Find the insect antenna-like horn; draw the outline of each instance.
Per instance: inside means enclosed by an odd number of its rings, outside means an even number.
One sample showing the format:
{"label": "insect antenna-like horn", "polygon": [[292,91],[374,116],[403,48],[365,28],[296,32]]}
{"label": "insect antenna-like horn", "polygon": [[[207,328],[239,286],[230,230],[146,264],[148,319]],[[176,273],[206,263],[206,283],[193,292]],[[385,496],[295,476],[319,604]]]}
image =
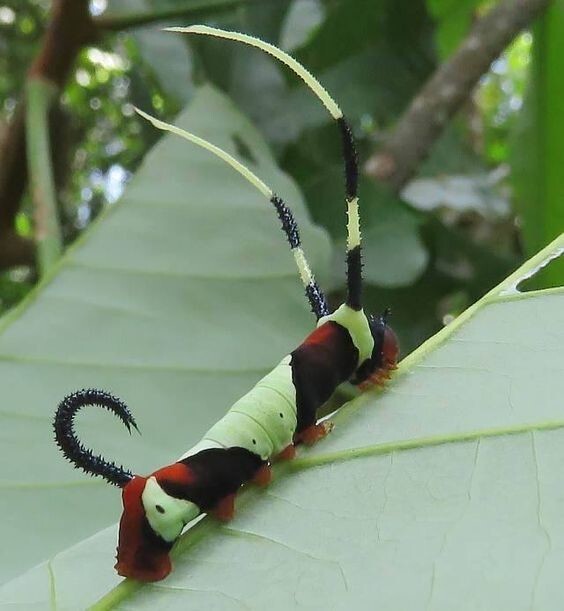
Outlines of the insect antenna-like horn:
{"label": "insect antenna-like horn", "polygon": [[347,304],[357,310],[361,310],[362,284],[361,239],[358,203],[358,164],[353,135],[341,109],[321,84],[308,70],[292,57],[276,47],[252,36],[236,32],[227,31],[207,26],[195,25],[187,27],[170,27],[165,30],[175,32],[207,35],[237,41],[257,48],[267,53],[286,65],[298,75],[319,99],[339,126],[342,142],[342,151],[344,164],[346,196],[348,220],[347,225]]}
{"label": "insect antenna-like horn", "polygon": [[136,108],[136,112],[153,124],[156,128],[173,133],[209,151],[221,159],[238,172],[270,201],[276,210],[292,252],[311,308],[317,319],[327,315],[329,311],[325,296],[318,285],[301,246],[301,241],[297,224],[291,211],[284,201],[278,196],[260,179],[249,169],[228,153],[215,145],[185,130],[157,119],[141,110]]}
{"label": "insect antenna-like horn", "polygon": [[119,399],[106,392],[95,389],[84,389],[69,395],[62,400],[58,407],[53,424],[55,432],[55,439],[65,458],[90,475],[102,477],[111,484],[121,487],[125,486],[133,477],[132,472],[105,459],[99,455],[94,455],[92,451],[84,447],[76,435],[74,428],[74,419],[79,410],[86,406],[93,405],[101,407],[111,412],[119,418],[130,433],[132,426],[138,430],[134,419],[126,405]]}

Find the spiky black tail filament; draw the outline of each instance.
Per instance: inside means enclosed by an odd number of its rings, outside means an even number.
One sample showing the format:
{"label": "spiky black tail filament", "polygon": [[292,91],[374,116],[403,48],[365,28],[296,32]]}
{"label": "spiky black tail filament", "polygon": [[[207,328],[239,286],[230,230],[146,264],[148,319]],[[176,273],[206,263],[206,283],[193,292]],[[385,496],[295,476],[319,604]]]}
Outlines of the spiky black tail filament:
{"label": "spiky black tail filament", "polygon": [[348,222],[347,223],[347,305],[356,310],[360,310],[362,306],[362,266],[360,225],[358,205],[358,158],[351,129],[343,115],[336,119],[339,126],[342,140],[342,152],[344,163]]}
{"label": "spiky black tail filament", "polygon": [[329,311],[328,305],[324,294],[316,282],[307,262],[301,246],[301,240],[297,224],[290,210],[281,198],[273,194],[271,201],[275,208],[282,225],[282,228],[287,237],[290,247],[295,259],[302,282],[305,288],[306,295],[310,304],[311,308],[317,319],[327,315]]}
{"label": "spiky black tail filament", "polygon": [[134,419],[126,405],[119,399],[106,392],[95,389],[84,389],[69,395],[62,400],[58,407],[53,424],[55,433],[55,439],[65,458],[90,475],[102,477],[110,483],[119,487],[123,487],[132,479],[133,475],[130,471],[109,461],[98,455],[94,455],[92,451],[84,447],[76,435],[74,428],[74,419],[76,415],[83,407],[92,405],[101,407],[111,412],[120,419],[131,434],[131,426],[138,430]]}
{"label": "spiky black tail filament", "polygon": [[162,121],[136,108],[136,112],[149,121],[157,128],[173,133],[209,151],[227,163],[238,172],[268,199],[274,206],[282,224],[282,228],[288,240],[311,308],[317,319],[328,314],[329,310],[325,297],[315,280],[302,248],[297,224],[290,210],[283,200],[279,197],[259,178],[253,172],[224,150],[209,142],[187,131]]}
{"label": "spiky black tail filament", "polygon": [[358,179],[358,164],[353,135],[341,109],[315,77],[303,66],[293,58],[276,47],[257,38],[244,34],[201,25],[165,28],[169,31],[205,35],[237,41],[258,48],[272,56],[293,70],[305,83],[319,99],[339,126],[342,140],[342,150],[345,173],[347,212],[348,216],[347,261],[347,305],[356,310],[361,310],[362,285],[361,237],[360,230],[357,187]]}

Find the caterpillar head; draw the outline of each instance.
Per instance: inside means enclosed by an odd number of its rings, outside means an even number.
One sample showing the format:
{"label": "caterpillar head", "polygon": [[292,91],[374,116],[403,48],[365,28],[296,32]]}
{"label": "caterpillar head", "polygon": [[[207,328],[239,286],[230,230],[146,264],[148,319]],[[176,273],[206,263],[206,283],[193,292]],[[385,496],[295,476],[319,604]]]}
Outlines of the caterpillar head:
{"label": "caterpillar head", "polygon": [[389,377],[389,372],[397,367],[397,361],[399,354],[399,343],[396,335],[392,328],[386,323],[390,313],[388,309],[380,316],[376,316],[372,315],[368,316],[369,327],[374,341],[374,345],[371,356],[363,362],[357,370],[354,379],[352,380],[354,384],[361,385],[380,384]]}
{"label": "caterpillar head", "polygon": [[163,579],[171,572],[170,550],[187,523],[202,512],[196,504],[166,493],[180,487],[185,489],[193,480],[192,471],[187,467],[179,462],[157,471],[148,477],[135,476],[122,490],[123,512],[120,522],[116,569],[119,575],[143,581],[158,581]]}

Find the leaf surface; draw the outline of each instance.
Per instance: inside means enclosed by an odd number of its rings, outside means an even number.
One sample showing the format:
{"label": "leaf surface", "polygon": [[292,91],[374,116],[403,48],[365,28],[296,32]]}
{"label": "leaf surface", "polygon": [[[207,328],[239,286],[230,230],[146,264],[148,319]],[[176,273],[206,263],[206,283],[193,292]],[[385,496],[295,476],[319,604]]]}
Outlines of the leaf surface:
{"label": "leaf surface", "polygon": [[[51,421],[58,403],[69,391],[94,386],[114,392],[129,404],[144,436],[128,436],[116,421],[98,409],[80,416],[76,427],[87,445],[140,473],[152,471],[155,466],[170,463],[194,443],[257,379],[302,340],[314,323],[274,210],[254,189],[214,157],[172,136],[158,142],[129,186],[123,199],[65,256],[56,273],[17,310],[3,319],[0,335],[0,375],[4,388],[0,420],[0,455],[4,468],[0,483],[0,536],[8,553],[0,555],[0,576],[4,581],[117,520],[121,503],[119,491],[70,468],[53,443]],[[309,224],[298,188],[278,169],[262,138],[220,93],[204,87],[178,122],[236,155],[234,136],[245,143],[256,161],[251,168],[290,202],[299,221],[306,250],[316,270],[329,267],[329,241],[323,232]]]}
{"label": "leaf surface", "polygon": [[[424,609],[560,609],[564,600],[561,566],[564,561],[564,471],[564,412],[561,399],[564,389],[564,288],[519,294],[517,284],[564,251],[564,234],[406,359],[385,394],[366,393],[343,408],[334,418],[337,425],[329,438],[278,469],[276,481],[266,490],[243,492],[236,520],[223,527],[206,518],[182,537],[176,551],[175,571],[162,583],[141,586],[127,579],[104,596],[95,609],[283,609],[294,608],[321,609]],[[111,570],[115,528],[110,528],[11,582],[0,591],[0,599],[28,606],[56,600],[56,609],[83,608],[119,581]]]}

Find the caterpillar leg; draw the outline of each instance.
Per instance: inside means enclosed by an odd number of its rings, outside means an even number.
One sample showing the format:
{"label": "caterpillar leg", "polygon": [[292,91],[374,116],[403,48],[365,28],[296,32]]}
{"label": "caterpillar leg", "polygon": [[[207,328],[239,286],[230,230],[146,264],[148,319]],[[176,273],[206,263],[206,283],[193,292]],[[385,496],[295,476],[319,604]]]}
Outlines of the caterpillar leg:
{"label": "caterpillar leg", "polygon": [[296,449],[294,444],[290,444],[275,457],[275,460],[280,461],[292,460],[296,454]]}
{"label": "caterpillar leg", "polygon": [[235,511],[234,503],[235,499],[235,493],[228,495],[219,501],[217,505],[211,509],[208,513],[212,516],[219,521],[223,522],[227,522],[233,519]]}
{"label": "caterpillar leg", "polygon": [[397,364],[391,363],[384,368],[379,370],[358,386],[361,391],[364,391],[374,387],[381,387],[385,385],[387,381],[391,378],[393,370],[397,369]]}
{"label": "caterpillar leg", "polygon": [[261,466],[257,471],[251,481],[251,483],[261,487],[265,487],[271,482],[272,478],[272,470],[270,465],[266,463]]}
{"label": "caterpillar leg", "polygon": [[314,444],[326,436],[333,429],[334,425],[332,421],[327,420],[320,423],[315,424],[303,430],[296,435],[296,441],[309,446]]}

